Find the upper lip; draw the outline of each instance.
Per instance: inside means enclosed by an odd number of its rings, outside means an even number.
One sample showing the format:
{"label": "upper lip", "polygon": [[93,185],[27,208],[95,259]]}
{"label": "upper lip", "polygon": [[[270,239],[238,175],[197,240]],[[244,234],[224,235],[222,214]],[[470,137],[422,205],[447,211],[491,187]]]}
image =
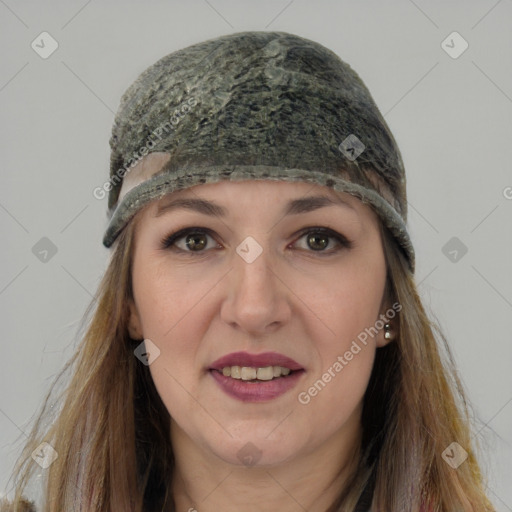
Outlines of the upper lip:
{"label": "upper lip", "polygon": [[211,364],[209,369],[222,370],[222,368],[231,366],[252,367],[261,368],[259,367],[278,366],[288,368],[291,370],[300,370],[304,368],[294,360],[282,354],[274,352],[266,352],[258,354],[252,354],[241,351],[228,354],[218,359]]}

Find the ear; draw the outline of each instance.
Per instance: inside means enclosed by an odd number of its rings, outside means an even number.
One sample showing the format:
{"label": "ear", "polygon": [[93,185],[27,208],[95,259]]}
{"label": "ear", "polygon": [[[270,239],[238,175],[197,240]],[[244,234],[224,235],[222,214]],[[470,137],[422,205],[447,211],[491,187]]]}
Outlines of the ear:
{"label": "ear", "polygon": [[140,317],[133,299],[130,299],[129,304],[129,315],[128,330],[131,338],[135,340],[140,340],[144,339],[142,332],[141,322]]}

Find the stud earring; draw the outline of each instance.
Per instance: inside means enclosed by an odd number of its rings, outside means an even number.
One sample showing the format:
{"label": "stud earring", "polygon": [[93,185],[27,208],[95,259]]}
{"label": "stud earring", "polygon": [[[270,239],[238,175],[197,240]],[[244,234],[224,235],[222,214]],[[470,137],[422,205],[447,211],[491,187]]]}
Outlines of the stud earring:
{"label": "stud earring", "polygon": [[385,324],[384,329],[385,329],[384,338],[387,340],[391,340],[392,338],[391,330],[391,326],[388,322],[388,324]]}

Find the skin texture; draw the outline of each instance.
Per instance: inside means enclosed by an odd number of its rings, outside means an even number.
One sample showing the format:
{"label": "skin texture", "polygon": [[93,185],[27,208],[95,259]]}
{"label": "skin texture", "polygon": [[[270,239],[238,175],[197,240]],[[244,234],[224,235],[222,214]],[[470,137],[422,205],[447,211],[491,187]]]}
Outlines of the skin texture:
{"label": "skin texture", "polygon": [[[172,418],[170,434],[176,459],[176,472],[172,484],[178,511],[195,507],[199,512],[239,510],[322,511],[331,503],[351,468],[360,438],[360,419],[363,397],[369,380],[376,349],[388,343],[381,328],[361,349],[307,404],[299,403],[298,394],[307,390],[350,349],[352,343],[364,329],[374,325],[391,305],[383,303],[386,269],[376,213],[352,195],[341,194],[348,206],[334,205],[299,214],[283,216],[282,209],[289,200],[322,194],[334,199],[338,196],[331,189],[308,183],[249,181],[206,184],[179,191],[152,203],[138,213],[132,273],[134,300],[131,304],[130,333],[136,339],[150,339],[161,351],[149,368],[157,389]],[[207,369],[217,358],[239,350],[255,353],[275,351],[294,359],[306,370],[295,387],[271,401],[247,404],[224,394]],[[155,218],[157,207],[172,198],[203,198],[227,208],[227,217],[221,218],[185,209],[170,210]],[[188,233],[175,242],[178,250],[160,248],[162,239],[184,227],[208,227],[213,233],[194,238],[208,245],[193,252],[186,244]],[[248,235],[256,239],[263,252],[250,264],[235,251]],[[332,237],[316,242],[310,238],[318,227],[330,228],[353,242],[353,248],[345,248]],[[245,446],[258,461],[252,466],[244,465],[237,454]]]}

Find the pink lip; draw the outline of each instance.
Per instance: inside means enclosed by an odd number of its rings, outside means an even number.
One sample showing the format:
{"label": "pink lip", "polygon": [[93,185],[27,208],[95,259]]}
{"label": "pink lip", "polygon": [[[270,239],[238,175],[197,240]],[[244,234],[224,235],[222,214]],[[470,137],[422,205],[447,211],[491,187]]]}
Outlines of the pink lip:
{"label": "pink lip", "polygon": [[295,371],[286,376],[281,377],[270,381],[253,382],[240,380],[225,376],[217,370],[211,370],[209,372],[225,393],[232,397],[245,402],[262,402],[271,400],[283,394],[295,386],[304,373],[304,370]]}
{"label": "pink lip", "polygon": [[211,370],[222,370],[222,368],[229,366],[261,367],[274,366],[280,366],[288,368],[291,370],[303,370],[302,366],[294,360],[282,354],[274,352],[267,352],[259,354],[250,354],[246,352],[235,352],[222,357],[211,364],[209,368]]}
{"label": "pink lip", "polygon": [[[259,354],[250,354],[246,352],[235,352],[222,357],[211,364],[209,372],[220,387],[225,393],[232,397],[245,402],[262,402],[271,400],[283,394],[294,387],[305,371],[301,365],[291,358],[275,352],[267,352]],[[268,381],[254,382],[239,380],[224,376],[221,372],[222,368],[229,366],[254,367],[280,366],[288,368],[293,371],[288,375]]]}

